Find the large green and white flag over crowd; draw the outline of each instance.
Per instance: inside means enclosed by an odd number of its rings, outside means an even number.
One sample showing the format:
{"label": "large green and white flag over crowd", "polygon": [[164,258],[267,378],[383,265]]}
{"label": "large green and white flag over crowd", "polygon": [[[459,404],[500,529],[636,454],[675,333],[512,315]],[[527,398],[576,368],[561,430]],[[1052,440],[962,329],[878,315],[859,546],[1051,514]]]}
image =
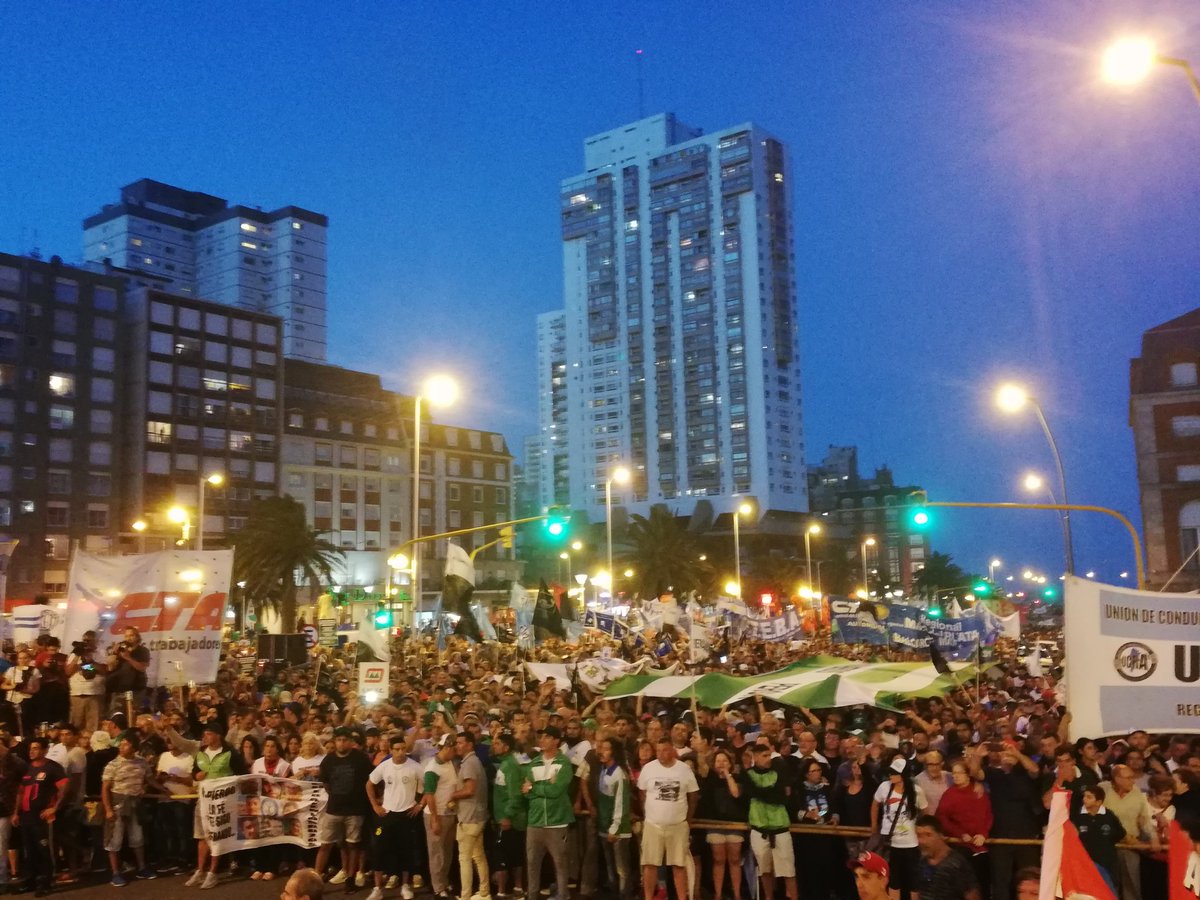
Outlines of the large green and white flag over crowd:
{"label": "large green and white flag over crowd", "polygon": [[951,664],[949,674],[940,674],[933,665],[925,663],[884,663],[868,664],[830,656],[814,656],[794,663],[775,672],[743,677],[712,673],[696,676],[683,676],[647,673],[628,675],[614,681],[604,693],[611,698],[634,696],[695,700],[700,705],[715,709],[750,699],[757,695],[791,706],[814,708],[844,707],[862,704],[896,710],[914,699],[942,696],[955,690],[963,681],[975,677],[976,668],[969,663]]}

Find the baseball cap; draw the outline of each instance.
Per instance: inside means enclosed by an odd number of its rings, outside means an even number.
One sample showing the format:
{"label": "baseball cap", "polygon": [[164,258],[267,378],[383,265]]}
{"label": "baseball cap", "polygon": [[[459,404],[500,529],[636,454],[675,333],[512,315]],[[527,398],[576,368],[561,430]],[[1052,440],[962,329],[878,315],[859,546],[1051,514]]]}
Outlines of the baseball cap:
{"label": "baseball cap", "polygon": [[907,766],[906,760],[902,757],[896,757],[889,766],[891,772],[899,774],[903,774],[906,770]]}
{"label": "baseball cap", "polygon": [[890,869],[887,860],[873,852],[863,852],[849,862],[849,867],[853,870],[861,868],[881,876],[886,879],[890,877]]}
{"label": "baseball cap", "polygon": [[562,740],[562,730],[555,726],[547,726],[546,728],[542,729],[537,733],[540,735],[544,735],[552,737],[558,740]]}
{"label": "baseball cap", "polygon": [[439,738],[435,746],[440,749],[451,745],[455,738],[455,736],[449,733],[446,733]]}
{"label": "baseball cap", "polygon": [[219,724],[215,720],[207,721],[202,728],[202,732],[211,732],[224,736],[224,731]]}
{"label": "baseball cap", "polygon": [[351,728],[344,726],[340,726],[333,731],[334,737],[343,737],[348,738],[353,737],[354,733]]}

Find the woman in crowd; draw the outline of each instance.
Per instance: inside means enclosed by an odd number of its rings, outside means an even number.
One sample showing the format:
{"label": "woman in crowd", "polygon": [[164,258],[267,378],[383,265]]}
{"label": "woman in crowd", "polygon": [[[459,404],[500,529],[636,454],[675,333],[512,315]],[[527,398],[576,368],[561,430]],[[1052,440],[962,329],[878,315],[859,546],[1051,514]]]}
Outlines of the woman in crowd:
{"label": "woman in crowd", "polygon": [[886,769],[888,778],[875,792],[871,809],[871,830],[883,844],[890,847],[889,864],[890,872],[889,887],[898,892],[900,900],[909,900],[916,895],[920,857],[916,836],[915,819],[925,811],[926,803],[923,792],[915,784],[911,776],[910,765],[904,758],[896,756]]}
{"label": "woman in crowd", "polygon": [[[700,817],[707,820],[745,824],[747,819],[747,805],[736,769],[733,755],[725,749],[717,749],[713,755],[711,768],[700,784]],[[712,876],[715,896],[722,896],[727,868],[734,900],[742,900],[742,850],[746,835],[745,829],[727,829],[715,828],[708,831],[706,837],[712,859]]]}
{"label": "woman in crowd", "polygon": [[983,900],[987,900],[990,895],[990,872],[986,840],[990,833],[993,821],[991,802],[982,782],[974,780],[965,761],[957,760],[950,766],[953,785],[942,795],[936,815],[947,835],[962,840],[961,850],[968,855],[973,867]]}
{"label": "woman in crowd", "polygon": [[597,755],[600,766],[595,776],[596,790],[596,827],[610,885],[616,887],[618,897],[627,900],[632,896],[633,874],[630,847],[632,835],[631,811],[634,788],[624,757],[624,750],[619,741],[610,738],[599,741]]}
{"label": "woman in crowd", "polygon": [[[797,868],[800,879],[801,897],[828,897],[835,886],[835,875],[844,869],[845,843],[843,839],[818,835],[794,834],[795,858],[805,862]],[[798,787],[799,823],[806,825],[838,824],[837,814],[832,807],[832,790],[825,776],[825,767],[815,758],[809,757],[800,762],[801,783]]]}
{"label": "woman in crowd", "polygon": [[[280,739],[273,735],[269,735],[264,738],[262,746],[262,756],[253,761],[249,773],[287,779],[292,773],[290,765],[280,754]],[[284,860],[285,850],[290,850],[279,844],[257,848],[254,852],[254,863],[251,880],[271,880],[276,877]]]}

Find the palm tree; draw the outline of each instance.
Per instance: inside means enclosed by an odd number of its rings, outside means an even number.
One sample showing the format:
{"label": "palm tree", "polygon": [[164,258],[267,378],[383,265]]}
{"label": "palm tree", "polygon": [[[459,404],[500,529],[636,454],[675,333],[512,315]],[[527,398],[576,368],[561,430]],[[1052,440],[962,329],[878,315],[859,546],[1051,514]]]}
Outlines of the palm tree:
{"label": "palm tree", "polygon": [[915,585],[919,592],[932,595],[941,590],[965,586],[970,583],[970,576],[960,567],[952,561],[950,555],[935,551],[930,554],[923,568],[916,574]]}
{"label": "palm tree", "polygon": [[671,586],[677,594],[695,590],[702,590],[709,580],[708,564],[700,559],[701,552],[697,541],[664,505],[654,505],[648,517],[637,514],[631,515],[627,530],[627,542],[633,548],[621,560],[635,570],[634,579],[638,595],[643,598],[657,597],[659,591]]}
{"label": "palm tree", "polygon": [[326,583],[332,581],[334,564],[344,557],[344,553],[307,525],[304,505],[290,497],[273,497],[255,501],[251,507],[247,522],[234,541],[234,581],[244,581],[247,594],[279,613],[284,633],[294,632],[296,624],[297,572],[301,575],[301,584]]}

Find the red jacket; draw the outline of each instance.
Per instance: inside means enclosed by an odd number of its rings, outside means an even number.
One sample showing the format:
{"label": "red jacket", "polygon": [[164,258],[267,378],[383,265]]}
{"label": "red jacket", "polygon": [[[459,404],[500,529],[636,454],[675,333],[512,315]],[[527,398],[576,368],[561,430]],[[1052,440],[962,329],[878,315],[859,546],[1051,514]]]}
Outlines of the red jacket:
{"label": "red jacket", "polygon": [[[948,837],[958,839],[965,835],[989,835],[993,822],[993,818],[990,798],[986,792],[976,795],[975,784],[966,787],[952,786],[944,793],[938,806],[936,815]],[[974,853],[985,852],[987,848],[971,845],[970,850]]]}

